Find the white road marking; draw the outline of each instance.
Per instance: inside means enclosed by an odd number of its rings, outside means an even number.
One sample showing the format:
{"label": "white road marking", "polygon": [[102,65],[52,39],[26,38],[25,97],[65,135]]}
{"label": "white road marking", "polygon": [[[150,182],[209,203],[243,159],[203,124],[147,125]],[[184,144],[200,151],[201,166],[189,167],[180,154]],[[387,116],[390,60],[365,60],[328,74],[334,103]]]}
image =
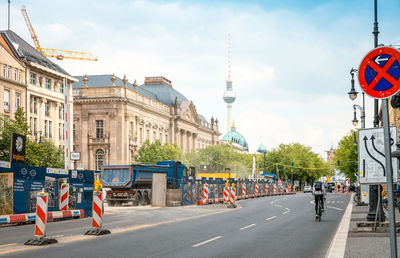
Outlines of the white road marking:
{"label": "white road marking", "polygon": [[204,241],[194,245],[191,246],[193,247],[197,247],[208,243],[216,240],[222,238],[222,236],[219,236],[212,238],[208,240]]}
{"label": "white road marking", "polygon": [[350,221],[351,217],[353,202],[352,198],[350,198],[349,204],[348,204],[341,221],[332,242],[325,257],[328,258],[340,257],[344,257],[345,252],[346,242],[348,234]]}
{"label": "white road marking", "polygon": [[343,209],[336,207],[330,206],[326,206],[329,208],[339,210],[343,210]]}
{"label": "white road marking", "polygon": [[252,227],[256,225],[257,224],[253,224],[240,228],[240,230],[246,229]]}
{"label": "white road marking", "polygon": [[289,211],[291,210],[288,208],[284,208]]}
{"label": "white road marking", "polygon": [[283,214],[286,214],[290,212],[291,211],[285,211],[287,212],[283,212]]}
{"label": "white road marking", "polygon": [[270,204],[273,204],[274,202],[275,201],[271,201]]}
{"label": "white road marking", "polygon": [[64,235],[56,235],[52,236],[48,236],[48,238],[57,238],[64,237]]}
{"label": "white road marking", "polygon": [[272,216],[274,217],[270,217],[266,219],[265,220],[269,221],[267,220],[271,220],[277,217],[278,216]]}
{"label": "white road marking", "polygon": [[277,204],[273,205],[277,207],[283,207],[280,205],[275,205]]}

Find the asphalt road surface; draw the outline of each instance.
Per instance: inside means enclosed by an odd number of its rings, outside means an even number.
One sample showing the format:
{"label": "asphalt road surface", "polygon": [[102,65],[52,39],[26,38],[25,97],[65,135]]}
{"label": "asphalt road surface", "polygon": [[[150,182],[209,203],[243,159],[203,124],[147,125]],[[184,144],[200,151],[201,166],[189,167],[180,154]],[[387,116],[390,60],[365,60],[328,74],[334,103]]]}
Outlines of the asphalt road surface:
{"label": "asphalt road surface", "polygon": [[349,200],[349,196],[328,194],[321,222],[315,220],[314,204],[312,194],[300,194],[293,195],[268,197],[239,201],[237,209],[229,209],[224,205],[192,206],[173,208],[156,209],[148,207],[130,207],[108,208],[104,217],[103,228],[111,230],[112,234],[103,236],[83,236],[84,232],[90,228],[90,219],[73,220],[48,224],[47,236],[56,238],[60,243],[41,247],[33,246],[23,246],[24,242],[33,236],[33,225],[0,228],[0,256],[13,257],[196,257],[325,257]]}

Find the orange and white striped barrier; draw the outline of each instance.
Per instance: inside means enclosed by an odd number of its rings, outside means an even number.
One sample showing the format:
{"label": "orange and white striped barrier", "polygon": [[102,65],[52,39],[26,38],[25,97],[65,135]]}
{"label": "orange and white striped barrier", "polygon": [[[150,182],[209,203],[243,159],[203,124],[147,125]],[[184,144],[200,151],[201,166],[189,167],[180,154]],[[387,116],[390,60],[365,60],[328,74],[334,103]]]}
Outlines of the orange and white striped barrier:
{"label": "orange and white striped barrier", "polygon": [[228,203],[230,194],[230,191],[229,186],[225,186],[224,189],[223,203]]}
{"label": "orange and white striped barrier", "polygon": [[284,192],[283,191],[283,185],[281,183],[280,188],[280,193]]}
{"label": "orange and white striped barrier", "polygon": [[34,235],[34,239],[31,239],[24,243],[26,245],[40,245],[56,243],[59,242],[55,239],[51,238],[45,238],[46,234],[47,213],[48,211],[48,197],[47,193],[41,192],[40,191],[37,195],[36,213],[35,226]]}
{"label": "orange and white striped barrier", "polygon": [[246,187],[246,183],[244,183],[242,187],[242,198],[246,198],[245,197],[247,193]]}
{"label": "orange and white striped barrier", "polygon": [[61,199],[60,210],[68,210],[69,194],[69,184],[63,183],[61,186]]}
{"label": "orange and white striped barrier", "polygon": [[275,183],[274,186],[273,190],[274,196],[277,192],[277,187]]}
{"label": "orange and white striped barrier", "polygon": [[292,186],[292,191],[295,192],[296,190],[295,189],[295,185]]}
{"label": "orange and white striped barrier", "polygon": [[230,193],[229,205],[227,206],[230,208],[236,208],[236,190],[233,182],[232,185]]}
{"label": "orange and white striped barrier", "polygon": [[209,191],[208,184],[206,184],[208,183],[204,184],[203,189],[203,199],[207,200],[208,199]]}
{"label": "orange and white striped barrier", "polygon": [[265,194],[268,195],[269,193],[269,187],[268,182],[265,186]]}
{"label": "orange and white striped barrier", "polygon": [[109,234],[112,233],[108,230],[102,229],[102,211],[103,207],[102,198],[102,191],[98,192],[94,191],[93,193],[93,197],[92,218],[92,225],[93,229],[86,232],[85,235],[100,235]]}
{"label": "orange and white striped barrier", "polygon": [[335,187],[334,192],[335,195],[337,195],[337,187]]}
{"label": "orange and white striped barrier", "polygon": [[258,179],[255,187],[255,192],[254,193],[257,198],[259,191],[259,186]]}

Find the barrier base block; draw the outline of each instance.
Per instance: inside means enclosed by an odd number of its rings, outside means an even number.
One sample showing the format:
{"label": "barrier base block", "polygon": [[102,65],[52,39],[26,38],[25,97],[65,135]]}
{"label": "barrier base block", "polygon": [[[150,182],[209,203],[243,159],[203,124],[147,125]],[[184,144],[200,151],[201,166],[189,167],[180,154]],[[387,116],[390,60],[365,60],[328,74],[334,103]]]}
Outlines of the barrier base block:
{"label": "barrier base block", "polygon": [[42,237],[44,238],[36,238],[30,239],[23,244],[26,245],[33,245],[40,246],[49,244],[58,243],[58,241],[56,239],[52,238],[48,238]]}
{"label": "barrier base block", "polygon": [[98,228],[100,229],[95,229],[89,230],[84,234],[87,235],[95,235],[97,236],[102,235],[108,234],[112,233],[109,231],[111,230],[103,229]]}
{"label": "barrier base block", "polygon": [[230,204],[226,207],[229,208],[235,208],[238,206],[235,204]]}

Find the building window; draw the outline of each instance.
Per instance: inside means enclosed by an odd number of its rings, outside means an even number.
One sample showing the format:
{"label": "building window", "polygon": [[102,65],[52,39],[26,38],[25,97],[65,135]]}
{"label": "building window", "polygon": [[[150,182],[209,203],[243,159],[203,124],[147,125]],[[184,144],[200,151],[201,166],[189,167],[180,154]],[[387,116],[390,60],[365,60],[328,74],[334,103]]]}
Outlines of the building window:
{"label": "building window", "polygon": [[76,127],[74,123],[73,126],[73,138],[76,138]]}
{"label": "building window", "polygon": [[17,108],[21,106],[21,94],[19,93],[15,93],[15,107]]}
{"label": "building window", "polygon": [[4,111],[9,112],[10,110],[10,94],[9,90],[4,90]]}
{"label": "building window", "polygon": [[3,64],[3,77],[6,77],[7,67],[7,65]]}
{"label": "building window", "polygon": [[133,133],[133,122],[130,122],[130,134],[132,138],[134,134]]}
{"label": "building window", "polygon": [[33,127],[35,134],[37,131],[37,118],[34,118],[33,121]]}
{"label": "building window", "polygon": [[143,130],[141,127],[139,131],[140,133],[139,135],[140,139],[140,143],[143,143]]}
{"label": "building window", "polygon": [[62,83],[60,83],[60,93],[64,93],[64,84]]}
{"label": "building window", "polygon": [[150,138],[150,131],[148,128],[146,131],[146,140],[149,140]]}
{"label": "building window", "polygon": [[37,107],[38,103],[38,99],[35,97],[34,96],[33,106],[33,110],[34,112],[32,113],[37,114],[38,112],[38,108]]}
{"label": "building window", "polygon": [[44,122],[44,135],[47,139],[48,135],[48,122],[46,119]]}
{"label": "building window", "polygon": [[30,84],[35,85],[36,85],[36,82],[37,78],[36,74],[32,73],[30,73]]}
{"label": "building window", "polygon": [[48,127],[49,131],[49,138],[52,139],[52,121],[48,121],[48,125],[49,129]]}
{"label": "building window", "polygon": [[63,110],[63,106],[60,106],[59,109],[59,119],[62,120],[63,120],[63,112],[64,114]]}
{"label": "building window", "polygon": [[104,133],[103,124],[103,120],[96,120],[96,138],[103,138],[103,131]]}
{"label": "building window", "polygon": [[[33,119],[34,118],[30,117],[30,123],[29,124],[31,129],[33,128]],[[34,135],[34,131],[31,130],[31,134],[32,135]]]}
{"label": "building window", "polygon": [[95,160],[96,170],[101,170],[101,166],[103,165],[104,161],[104,151],[100,149],[98,149],[95,154]]}
{"label": "building window", "polygon": [[45,105],[45,116],[48,116],[49,118],[50,114],[50,102],[46,102]]}
{"label": "building window", "polygon": [[18,79],[19,82],[23,81],[22,80],[22,72],[23,71],[19,70]]}
{"label": "building window", "polygon": [[168,140],[168,134],[165,134],[165,141],[167,144]]}
{"label": "building window", "polygon": [[17,81],[18,75],[18,69],[15,68],[14,71],[14,80]]}
{"label": "building window", "polygon": [[59,123],[59,129],[58,127],[59,135],[59,140],[62,140],[63,135],[62,124],[63,123]]}
{"label": "building window", "polygon": [[157,141],[156,140],[156,131],[153,131],[153,142]]}
{"label": "building window", "polygon": [[162,143],[162,133],[160,131],[159,138],[160,143]]}
{"label": "building window", "polygon": [[45,85],[46,89],[52,90],[51,89],[51,80],[49,78],[45,78]]}
{"label": "building window", "polygon": [[7,74],[7,78],[9,78],[10,80],[11,76],[11,66],[8,66]]}

